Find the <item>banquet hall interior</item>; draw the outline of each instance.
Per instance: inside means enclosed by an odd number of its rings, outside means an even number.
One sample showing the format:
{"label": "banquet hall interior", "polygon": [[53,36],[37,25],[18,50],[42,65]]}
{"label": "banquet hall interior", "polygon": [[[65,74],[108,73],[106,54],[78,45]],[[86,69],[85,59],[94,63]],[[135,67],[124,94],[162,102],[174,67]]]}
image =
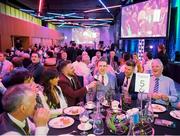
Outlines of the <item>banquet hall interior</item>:
{"label": "banquet hall interior", "polygon": [[180,98],[180,0],[0,0],[0,135],[85,135],[162,135],[180,135]]}

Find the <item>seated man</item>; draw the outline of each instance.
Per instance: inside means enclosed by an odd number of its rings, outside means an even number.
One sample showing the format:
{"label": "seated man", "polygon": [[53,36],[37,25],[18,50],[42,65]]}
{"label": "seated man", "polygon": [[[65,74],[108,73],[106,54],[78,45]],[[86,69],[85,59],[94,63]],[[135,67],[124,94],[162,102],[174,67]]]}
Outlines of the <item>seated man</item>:
{"label": "seated man", "polygon": [[117,83],[115,75],[111,75],[113,74],[107,72],[107,60],[105,58],[101,58],[97,63],[97,75],[95,75],[95,79],[96,79],[101,82],[100,83],[99,85],[98,83],[97,90],[102,90],[106,92],[110,90],[111,92],[112,90],[114,94],[116,92],[114,92],[117,86]]}
{"label": "seated man", "polygon": [[0,78],[1,80],[4,76],[6,74],[13,70],[13,65],[10,61],[6,60],[6,58],[3,52],[0,52]]}
{"label": "seated man", "polygon": [[137,93],[135,91],[135,76],[134,72],[135,66],[136,66],[134,61],[130,60],[128,60],[125,65],[125,69],[124,72],[117,75],[117,82],[119,89],[120,93],[124,93],[129,95],[131,96],[131,100],[136,100],[137,98]]}
{"label": "seated man", "polygon": [[42,73],[44,69],[43,65],[41,64],[40,59],[41,58],[40,54],[36,53],[38,52],[33,52],[31,56],[32,63],[29,65],[27,69],[32,73],[33,73],[34,81],[37,83],[39,83],[41,78]]}
{"label": "seated man", "polygon": [[71,62],[72,61],[67,60],[60,63],[58,67],[58,71],[61,73],[59,77],[59,85],[61,88],[63,93],[67,100],[68,106],[73,106],[80,102],[84,97],[87,91],[96,87],[96,81],[94,81],[84,87],[81,86],[79,81],[75,73],[75,71]]}
{"label": "seated man", "polygon": [[[163,65],[160,59],[154,59],[152,62],[152,76],[150,80],[150,87],[149,94],[148,96],[154,99],[155,99],[155,102],[163,104],[169,104],[169,102],[174,106],[176,107],[177,102],[178,98],[177,93],[175,87],[174,81],[170,78],[162,75],[163,69]],[[143,97],[143,99],[146,99],[147,97],[147,95],[144,94]]]}
{"label": "seated man", "polygon": [[36,126],[35,131],[35,135],[46,135],[48,131],[47,124],[47,123],[49,119],[49,111],[43,108],[39,108],[35,111],[36,105],[36,91],[32,89],[29,84],[19,84],[21,85],[16,85],[8,89],[4,94],[2,99],[2,103],[3,107],[6,112],[0,114],[0,135],[2,135],[10,131],[16,132],[20,134],[21,135],[28,135],[33,134],[33,133],[30,127],[32,124],[28,118],[29,117],[33,117],[33,120]]}

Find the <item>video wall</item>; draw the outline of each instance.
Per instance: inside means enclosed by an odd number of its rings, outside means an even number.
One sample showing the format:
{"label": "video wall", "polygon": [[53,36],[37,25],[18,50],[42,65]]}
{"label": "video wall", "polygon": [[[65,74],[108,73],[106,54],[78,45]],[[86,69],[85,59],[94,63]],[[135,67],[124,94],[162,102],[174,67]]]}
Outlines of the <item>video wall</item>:
{"label": "video wall", "polygon": [[98,43],[100,40],[100,32],[98,28],[73,28],[72,31],[72,40],[74,41],[78,44],[91,44]]}
{"label": "video wall", "polygon": [[127,6],[123,7],[122,6],[121,23],[121,38],[128,38],[155,37],[166,37],[168,28],[167,29],[168,18],[169,4],[169,0],[149,0],[144,2],[143,2]]}

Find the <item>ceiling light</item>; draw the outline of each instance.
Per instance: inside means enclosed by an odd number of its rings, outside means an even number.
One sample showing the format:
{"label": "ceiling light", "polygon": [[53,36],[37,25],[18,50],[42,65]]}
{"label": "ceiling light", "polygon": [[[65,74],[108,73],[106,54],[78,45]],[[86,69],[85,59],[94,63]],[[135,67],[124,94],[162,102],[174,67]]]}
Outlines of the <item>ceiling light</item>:
{"label": "ceiling light", "polygon": [[[105,10],[105,8],[95,8],[97,9],[93,9],[84,11],[86,13],[98,11]],[[116,6],[112,6],[106,7],[109,9],[118,8],[122,6],[120,5],[114,5]]]}
{"label": "ceiling light", "polygon": [[108,12],[110,13],[109,9],[108,9],[104,3],[100,0],[99,1],[107,11]]}
{"label": "ceiling light", "polygon": [[39,0],[39,5],[38,12],[38,16],[40,16],[42,9],[42,4],[43,0]]}

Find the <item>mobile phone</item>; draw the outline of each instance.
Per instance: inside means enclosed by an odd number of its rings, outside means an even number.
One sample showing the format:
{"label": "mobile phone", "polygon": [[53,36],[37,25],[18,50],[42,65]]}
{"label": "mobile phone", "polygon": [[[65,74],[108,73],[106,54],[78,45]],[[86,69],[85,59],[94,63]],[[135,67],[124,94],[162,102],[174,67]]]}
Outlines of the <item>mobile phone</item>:
{"label": "mobile phone", "polygon": [[156,118],[154,122],[155,125],[158,125],[172,128],[176,128],[176,123],[175,122],[163,119],[160,119]]}

